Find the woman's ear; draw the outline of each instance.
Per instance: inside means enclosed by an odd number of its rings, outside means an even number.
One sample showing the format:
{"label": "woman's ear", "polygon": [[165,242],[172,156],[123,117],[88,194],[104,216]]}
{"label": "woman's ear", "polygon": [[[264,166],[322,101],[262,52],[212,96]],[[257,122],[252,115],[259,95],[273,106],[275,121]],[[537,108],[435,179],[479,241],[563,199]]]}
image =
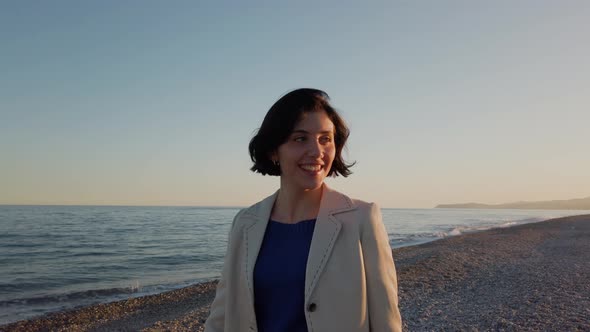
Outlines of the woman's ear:
{"label": "woman's ear", "polygon": [[271,160],[273,164],[278,166],[279,164],[279,162],[278,153],[275,151],[270,154],[270,160]]}

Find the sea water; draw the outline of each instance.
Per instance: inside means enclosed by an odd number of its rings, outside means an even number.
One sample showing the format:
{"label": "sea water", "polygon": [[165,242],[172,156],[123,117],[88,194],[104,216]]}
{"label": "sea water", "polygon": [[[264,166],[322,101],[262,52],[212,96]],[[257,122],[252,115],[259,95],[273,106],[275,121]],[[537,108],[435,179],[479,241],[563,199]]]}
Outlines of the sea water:
{"label": "sea water", "polygon": [[[217,278],[222,266],[227,243],[227,236],[232,220],[240,208],[198,207],[133,207],[111,206],[0,206],[0,325],[50,312],[70,309],[89,304],[100,303],[157,293]],[[563,216],[590,213],[590,211],[438,209],[382,209],[383,221],[388,232],[390,243],[393,248],[417,244],[455,235],[498,227],[505,227]]]}

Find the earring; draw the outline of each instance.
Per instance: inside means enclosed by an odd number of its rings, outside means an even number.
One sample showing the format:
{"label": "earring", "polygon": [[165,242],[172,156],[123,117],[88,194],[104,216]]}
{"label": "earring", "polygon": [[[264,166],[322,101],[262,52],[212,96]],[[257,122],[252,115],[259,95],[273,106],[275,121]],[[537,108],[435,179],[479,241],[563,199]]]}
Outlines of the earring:
{"label": "earring", "polygon": [[273,160],[274,165],[278,167],[279,165],[279,161],[277,160]]}

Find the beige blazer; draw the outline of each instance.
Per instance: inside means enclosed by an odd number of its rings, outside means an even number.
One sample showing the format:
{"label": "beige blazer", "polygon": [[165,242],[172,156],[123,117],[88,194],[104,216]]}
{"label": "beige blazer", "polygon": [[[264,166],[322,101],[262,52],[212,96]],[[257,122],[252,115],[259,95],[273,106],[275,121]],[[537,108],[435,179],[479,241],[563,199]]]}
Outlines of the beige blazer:
{"label": "beige blazer", "polygon": [[[351,199],[345,195],[330,189],[324,183],[321,204],[312,239],[306,270],[304,311],[309,332],[401,331],[401,319],[398,307],[397,282],[394,264],[386,230],[382,222],[380,210],[376,204]],[[253,271],[277,192],[262,201],[239,212],[234,219],[230,233],[228,247],[221,276],[205,327],[205,332],[222,332],[257,331],[254,306]]]}

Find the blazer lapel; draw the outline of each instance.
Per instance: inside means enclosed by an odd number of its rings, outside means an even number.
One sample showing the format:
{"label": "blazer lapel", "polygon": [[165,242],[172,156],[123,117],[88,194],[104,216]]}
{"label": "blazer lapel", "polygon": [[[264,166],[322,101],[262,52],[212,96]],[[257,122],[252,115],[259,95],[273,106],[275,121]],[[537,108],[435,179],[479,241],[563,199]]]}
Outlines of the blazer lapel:
{"label": "blazer lapel", "polygon": [[252,304],[254,304],[253,277],[254,268],[257,258],[264,236],[265,232],[270,216],[278,191],[268,197],[259,203],[251,207],[245,214],[248,218],[251,224],[244,227],[243,233],[247,259],[246,264],[246,279]]}
{"label": "blazer lapel", "polygon": [[342,227],[341,223],[335,216],[335,214],[351,210],[355,208],[350,198],[337,192],[332,190],[324,183],[320,210],[316,222],[306,268],[305,289],[305,299],[306,305],[310,298],[322,272],[329,258],[339,233]]}

